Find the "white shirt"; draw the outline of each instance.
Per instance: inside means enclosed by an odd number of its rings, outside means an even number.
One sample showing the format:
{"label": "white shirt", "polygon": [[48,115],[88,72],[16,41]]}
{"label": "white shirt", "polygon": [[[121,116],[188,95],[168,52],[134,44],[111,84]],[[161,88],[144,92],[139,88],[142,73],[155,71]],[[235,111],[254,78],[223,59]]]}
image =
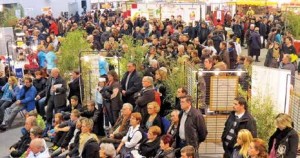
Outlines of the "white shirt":
{"label": "white shirt", "polygon": [[[140,126],[141,125],[138,125],[134,128],[131,126],[128,131],[126,135],[126,137],[125,135],[122,139],[123,142],[125,142],[125,147],[130,148],[134,147],[138,148],[139,144],[139,142],[142,138],[142,133],[138,131]],[[131,139],[128,143],[128,138],[131,137]]]}
{"label": "white shirt", "polygon": [[50,158],[50,156],[47,145],[45,141],[46,140],[43,140],[44,144],[44,149],[46,149],[42,152],[35,154],[31,151],[29,153],[27,157],[25,158]]}

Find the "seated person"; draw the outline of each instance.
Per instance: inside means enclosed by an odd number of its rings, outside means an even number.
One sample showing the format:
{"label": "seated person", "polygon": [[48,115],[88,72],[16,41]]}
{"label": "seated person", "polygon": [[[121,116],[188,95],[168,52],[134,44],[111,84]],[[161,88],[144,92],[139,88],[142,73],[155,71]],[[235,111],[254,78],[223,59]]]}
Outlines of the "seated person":
{"label": "seated person", "polygon": [[[70,116],[70,120],[64,122],[54,128],[56,134],[53,141],[53,145],[58,147],[52,147],[55,148],[60,147],[65,139],[66,139],[67,133],[71,131],[72,132],[71,128],[74,129],[76,129],[72,127],[75,127],[76,123],[80,116],[80,114],[78,110],[74,109],[71,114]],[[74,130],[73,131],[74,133]]]}
{"label": "seated person", "polygon": [[160,143],[160,139],[159,136],[161,135],[161,131],[160,127],[156,126],[151,126],[149,129],[147,136],[147,139],[143,140],[140,145],[139,148],[132,151],[131,150],[131,155],[132,153],[133,157],[140,157],[144,156],[148,158],[149,157],[154,157],[156,153],[156,152],[159,148]]}
{"label": "seated person", "polygon": [[174,140],[172,136],[173,135],[165,134],[167,135],[163,135],[160,140],[160,148],[157,152],[156,156],[153,158],[174,158],[175,156],[175,151],[173,147],[172,146],[173,142],[174,144]]}
{"label": "seated person", "polygon": [[[57,129],[63,122],[63,117],[61,113],[56,113],[54,116],[54,118],[53,129],[50,129],[47,133],[47,134],[51,141],[52,140],[55,138],[55,137]],[[54,146],[56,145],[51,146],[56,148],[51,149],[53,148],[50,149],[55,150],[58,148]]]}
{"label": "seated person", "polygon": [[[43,131],[39,126],[36,126],[32,127],[30,131],[30,135],[31,141],[37,138],[42,138],[43,132]],[[27,151],[25,151],[21,157],[21,158],[25,158],[25,157],[27,158],[29,156],[33,156],[30,154],[31,150],[32,149],[28,148]],[[48,152],[49,155],[48,148],[45,140],[43,138],[43,141],[45,152]]]}
{"label": "seated person", "polygon": [[[35,117],[37,122],[37,126],[41,128],[43,130],[45,130],[46,126],[45,122],[41,116],[36,112],[38,111],[33,110],[31,111],[28,113],[27,113],[25,117],[27,118],[27,117],[31,116]],[[23,135],[26,133],[26,129],[24,128],[22,128],[21,131]]]}
{"label": "seated person", "polygon": [[101,143],[100,146],[99,154],[99,158],[115,158],[116,156],[116,151],[114,145],[110,143]]}
{"label": "seated person", "polygon": [[81,132],[79,140],[80,140],[79,145],[78,152],[79,150],[79,156],[81,156],[83,158],[91,158],[98,157],[99,155],[99,144],[98,146],[99,141],[97,135],[93,133],[92,132],[93,126],[94,124],[92,119],[88,119],[86,118],[82,120]]}
{"label": "seated person", "polygon": [[44,142],[46,141],[41,138],[36,138],[31,141],[29,147],[30,145],[30,150],[28,156],[25,158],[46,158],[50,157],[49,153],[47,149],[48,148],[45,148],[46,143]]}
{"label": "seated person", "polygon": [[129,103],[124,103],[123,106],[121,110],[121,114],[119,118],[117,120],[115,124],[109,131],[109,138],[105,138],[101,139],[101,143],[112,143],[115,145],[119,145],[119,144],[124,136],[127,134],[129,127],[130,121],[130,117],[133,110],[133,106]]}
{"label": "seated person", "polygon": [[13,157],[19,157],[27,150],[29,146],[27,145],[31,142],[30,134],[29,130],[30,131],[32,127],[37,126],[36,118],[35,118],[31,116],[31,117],[26,118],[25,124],[24,128],[25,126],[26,131],[28,131],[25,135],[21,136],[20,140],[9,148],[10,152],[10,156]]}
{"label": "seated person", "polygon": [[140,124],[142,120],[142,116],[140,113],[136,112],[131,114],[130,123],[131,126],[130,126],[128,131],[126,135],[123,137],[121,142],[117,149],[117,153],[120,153],[121,157],[123,157],[130,153],[132,149],[137,148],[139,148],[139,146],[143,139],[143,132],[140,127]]}
{"label": "seated person", "polygon": [[152,102],[151,102],[147,104],[147,108],[148,116],[147,115],[146,120],[143,120],[143,128],[146,133],[150,127],[153,126],[158,126],[162,129],[163,129],[161,117],[159,115],[160,107],[158,103],[154,101]]}
{"label": "seated person", "polygon": [[181,155],[181,158],[195,158],[196,157],[195,153],[196,154],[195,150],[193,146],[188,145],[188,146],[183,147],[180,151]]}
{"label": "seated person", "polygon": [[5,109],[9,107],[15,100],[16,94],[18,93],[19,87],[17,86],[18,82],[15,76],[10,76],[7,83],[1,88],[1,90],[3,93],[3,94],[0,100],[0,122],[2,122],[4,118]]}
{"label": "seated person", "polygon": [[0,126],[0,130],[3,131],[4,131],[9,127],[11,126],[13,122],[19,111],[25,108],[27,112],[35,109],[35,103],[36,89],[32,84],[32,79],[28,77],[25,77],[24,82],[25,83],[17,94],[16,99],[17,101],[12,104],[11,107],[7,108],[7,112],[4,117],[4,120]]}
{"label": "seated person", "polygon": [[70,118],[70,114],[72,110],[76,109],[80,111],[78,112],[82,112],[84,111],[82,106],[79,102],[79,98],[76,96],[72,96],[70,99],[70,105],[65,108],[64,111],[60,112],[62,113],[65,120],[68,120]]}
{"label": "seated person", "polygon": [[105,134],[104,135],[104,130],[99,130],[102,125],[103,127],[103,123],[102,118],[99,117],[100,113],[99,110],[97,110],[95,106],[95,102],[93,101],[88,101],[87,106],[87,110],[83,111],[81,114],[82,117],[86,117],[93,120],[94,124],[93,129],[93,133],[97,134],[98,135],[104,136]]}

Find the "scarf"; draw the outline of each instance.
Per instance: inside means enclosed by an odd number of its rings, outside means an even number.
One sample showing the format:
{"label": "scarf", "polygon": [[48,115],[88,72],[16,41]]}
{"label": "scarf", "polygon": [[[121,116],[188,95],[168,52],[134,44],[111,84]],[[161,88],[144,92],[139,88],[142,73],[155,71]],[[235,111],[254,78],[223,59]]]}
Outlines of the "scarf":
{"label": "scarf", "polygon": [[277,49],[274,48],[273,51],[273,58],[278,59],[280,56],[279,48]]}
{"label": "scarf", "polygon": [[82,153],[86,143],[91,139],[95,139],[98,143],[99,142],[97,136],[95,134],[91,133],[81,133],[80,136],[79,144],[79,148],[78,150],[80,155],[80,157]]}

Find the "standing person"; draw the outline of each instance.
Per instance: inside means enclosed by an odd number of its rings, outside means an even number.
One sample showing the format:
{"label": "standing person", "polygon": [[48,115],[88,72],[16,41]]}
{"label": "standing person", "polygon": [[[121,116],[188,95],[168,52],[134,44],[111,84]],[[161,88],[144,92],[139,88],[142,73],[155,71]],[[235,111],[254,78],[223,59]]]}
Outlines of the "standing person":
{"label": "standing person", "polygon": [[233,107],[234,111],[231,112],[226,122],[225,123],[224,132],[223,130],[222,138],[223,148],[225,152],[224,154],[224,158],[230,158],[233,152],[234,146],[236,144],[236,140],[238,133],[241,129],[247,129],[251,132],[254,139],[257,135],[256,123],[254,119],[250,113],[247,110],[248,107],[245,98],[241,97],[236,97],[238,98],[235,98]]}
{"label": "standing person", "polygon": [[41,94],[35,97],[38,99],[39,99],[45,96],[46,96],[47,107],[46,114],[47,120],[47,124],[48,126],[52,124],[53,112],[54,109],[56,113],[57,112],[60,112],[60,109],[62,109],[66,107],[66,92],[67,88],[65,80],[60,76],[60,70],[57,68],[53,68],[51,71],[51,75],[48,79],[47,83],[46,84],[46,88],[40,93]]}
{"label": "standing person", "polygon": [[207,134],[207,129],[205,123],[204,118],[198,109],[194,108],[192,105],[192,98],[191,96],[187,96],[182,98],[181,97],[180,102],[182,111],[180,114],[180,119],[178,128],[178,132],[176,142],[176,147],[178,148],[182,148],[185,146],[189,145],[193,146],[196,150],[199,148],[199,143],[203,142],[206,138]]}
{"label": "standing person", "polygon": [[16,101],[8,108],[3,120],[2,125],[0,125],[0,129],[1,131],[5,131],[7,128],[11,126],[14,120],[18,113],[21,109],[25,108],[28,112],[35,109],[35,103],[36,89],[32,84],[32,79],[28,77],[27,76],[24,80],[24,85],[17,94],[16,97]]}
{"label": "standing person", "polygon": [[106,90],[110,92],[110,95],[108,96],[103,96],[107,98],[106,99],[104,102],[104,106],[106,110],[106,111],[109,115],[110,121],[113,126],[116,121],[117,121],[119,114],[120,110],[122,107],[122,103],[120,93],[120,87],[119,80],[118,76],[116,72],[112,70],[108,72],[108,81],[106,85],[107,86]]}
{"label": "standing person", "polygon": [[230,67],[230,58],[229,53],[227,49],[227,43],[224,41],[220,43],[220,50],[219,55],[221,59],[226,65],[229,70]]}
{"label": "standing person", "polygon": [[285,54],[282,59],[282,62],[280,64],[280,68],[283,69],[290,70],[291,72],[291,79],[290,83],[292,86],[292,88],[295,84],[295,75],[296,69],[295,65],[291,63],[291,56],[289,54]]}
{"label": "standing person", "polygon": [[[35,74],[35,79],[33,81],[33,85],[36,89],[37,91],[37,95],[39,95],[41,91],[42,92],[45,89],[46,85],[47,79],[42,76],[42,72],[40,71],[36,71]],[[45,98],[41,98],[43,99],[36,99],[36,108],[38,113],[43,117],[46,117],[44,116],[45,114]]]}
{"label": "standing person", "polygon": [[135,103],[134,94],[138,92],[142,89],[141,78],[138,73],[136,69],[136,64],[131,62],[127,64],[127,71],[123,76],[122,81],[121,79],[122,93],[122,98],[124,103],[129,103],[133,105],[135,108]]}
{"label": "standing person", "polygon": [[185,97],[188,93],[186,88],[185,87],[181,87],[177,89],[177,96],[176,94],[174,109],[181,110],[180,102],[180,98]]}
{"label": "standing person", "polygon": [[81,105],[84,95],[84,85],[83,80],[79,71],[75,70],[72,73],[72,78],[71,82],[68,83],[68,84],[70,91],[68,96],[68,100],[71,101],[71,97],[73,96],[77,96],[79,98],[79,102]]}
{"label": "standing person", "polygon": [[246,129],[243,129],[238,132],[237,141],[236,139],[237,143],[235,145],[233,152],[231,156],[233,158],[247,158],[248,156],[248,151],[250,147],[250,144],[253,139],[252,135],[250,131]]}
{"label": "standing person", "polygon": [[140,112],[142,116],[142,117],[144,121],[147,117],[148,116],[147,111],[147,107],[148,103],[155,101],[155,96],[153,86],[153,78],[148,76],[145,76],[142,80],[143,88],[138,95],[136,99],[136,104],[135,111]]}
{"label": "standing person", "polygon": [[249,158],[268,158],[267,148],[265,143],[262,139],[256,138],[254,138],[250,144],[248,151]]}
{"label": "standing person", "polygon": [[271,158],[276,157],[292,158],[296,158],[299,140],[299,137],[297,133],[293,127],[292,119],[289,115],[281,113],[280,112],[275,119],[275,124],[276,122],[277,129],[274,134],[270,137],[268,147],[269,145],[269,151],[268,149]]}
{"label": "standing person", "polygon": [[46,60],[47,66],[46,65],[48,74],[50,73],[52,69],[56,67],[57,57],[55,53],[54,52],[54,48],[53,44],[49,44],[49,46],[47,48]]}
{"label": "standing person", "polygon": [[279,43],[275,42],[274,43],[269,45],[269,47],[266,57],[265,61],[264,66],[268,67],[277,68],[279,67],[279,63],[282,57],[282,55],[280,51],[280,47]]}
{"label": "standing person", "polygon": [[259,60],[261,45],[261,40],[259,32],[259,28],[257,27],[256,26],[254,32],[250,33],[249,41],[250,45],[250,55],[251,57],[256,56],[255,60],[256,62],[260,62]]}

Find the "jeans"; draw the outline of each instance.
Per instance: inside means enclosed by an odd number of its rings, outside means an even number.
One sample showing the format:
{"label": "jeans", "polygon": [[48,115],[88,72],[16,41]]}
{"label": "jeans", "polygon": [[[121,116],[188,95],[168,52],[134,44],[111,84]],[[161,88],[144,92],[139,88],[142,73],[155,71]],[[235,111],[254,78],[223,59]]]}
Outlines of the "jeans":
{"label": "jeans", "polygon": [[13,102],[9,101],[0,100],[0,124],[3,120],[4,118],[4,114],[7,107],[8,108],[12,103]]}
{"label": "jeans", "polygon": [[46,101],[46,97],[45,97],[41,98],[41,99],[37,101],[37,105],[38,105],[37,109],[40,109],[38,110],[40,115],[43,117],[45,117],[45,112],[46,114],[45,109]]}
{"label": "jeans", "polygon": [[4,116],[4,122],[3,120],[2,124],[7,124],[5,125],[11,126],[11,125],[13,122],[19,111],[23,109],[25,106],[24,104],[20,104],[18,105],[15,103],[13,103],[12,106],[6,109],[6,112]]}

